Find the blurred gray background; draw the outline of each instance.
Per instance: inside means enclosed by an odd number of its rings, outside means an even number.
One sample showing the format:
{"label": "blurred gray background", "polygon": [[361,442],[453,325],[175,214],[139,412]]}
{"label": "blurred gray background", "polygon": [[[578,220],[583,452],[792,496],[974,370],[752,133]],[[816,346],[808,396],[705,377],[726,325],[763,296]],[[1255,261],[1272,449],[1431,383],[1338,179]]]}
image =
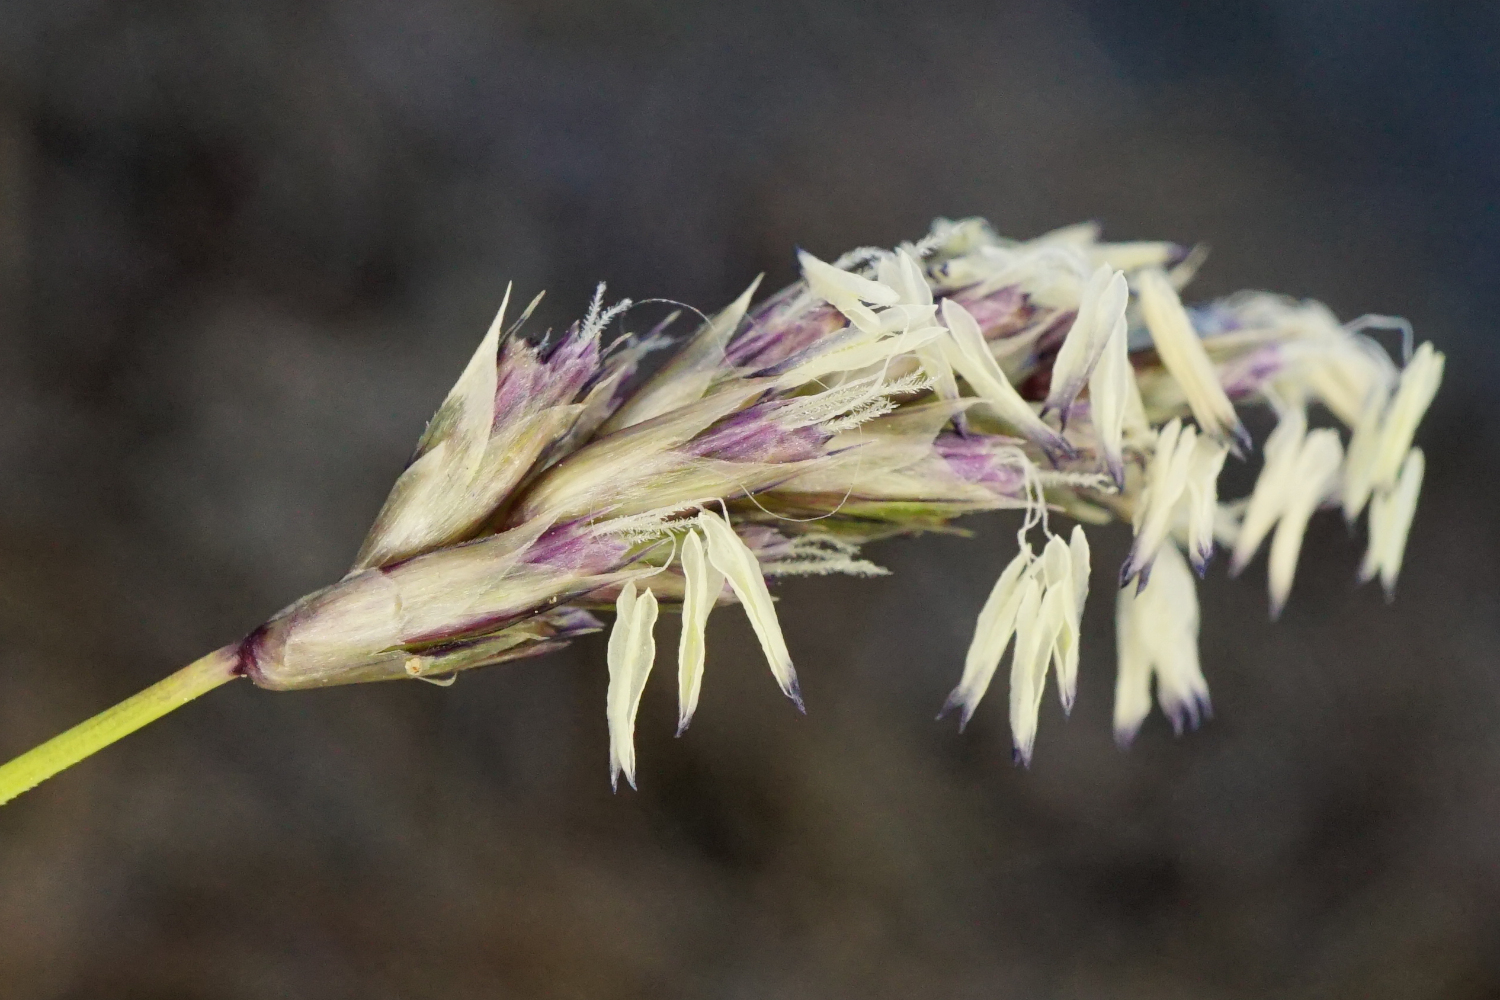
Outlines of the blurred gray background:
{"label": "blurred gray background", "polygon": [[672,683],[648,689],[640,726],[641,792],[608,792],[602,643],[464,678],[450,690],[403,684],[274,696],[241,684],[220,690],[0,811],[0,983],[7,998],[918,997],[1492,997],[1500,994],[1500,592],[1497,588],[1496,308],[1500,306],[1500,66],[1494,5],[1377,2],[897,4],[875,0],[708,6],[690,3],[11,0],[0,6],[0,756],[17,753],[249,629],[291,599],[340,576],[423,424],[473,349],[510,279],[524,296],[547,287],[542,322],[568,323],[600,278],[617,294],[722,305],[763,269],[772,288],[792,278],[795,245],[823,254],[920,235],[933,215],[982,214],[1016,237],[1094,217],[1116,238],[1164,237],[1213,245],[1196,296],[1255,286],[1325,299],[1339,314],[1402,313],[1449,354],[1449,379],[1421,434],[1430,470],[1396,604],[1352,583],[1363,545],[1331,515],[1314,522],[1286,619],[1268,624],[1262,564],[1233,582],[1217,567],[1203,587],[1203,655],[1218,717],[1200,733],[1176,740],[1157,714],[1128,754],[1112,746],[1112,588],[1125,533],[1099,531],[1078,709],[1067,723],[1049,696],[1033,769],[1012,768],[1002,704],[986,704],[966,735],[931,719],[957,675],[973,616],[1014,545],[1006,518],[976,522],[976,537],[897,540],[873,553],[897,573],[880,581],[812,580],[785,586],[782,612],[810,706],[800,718],[777,692],[739,615],[715,620],[702,708],[688,736],[672,740]]}

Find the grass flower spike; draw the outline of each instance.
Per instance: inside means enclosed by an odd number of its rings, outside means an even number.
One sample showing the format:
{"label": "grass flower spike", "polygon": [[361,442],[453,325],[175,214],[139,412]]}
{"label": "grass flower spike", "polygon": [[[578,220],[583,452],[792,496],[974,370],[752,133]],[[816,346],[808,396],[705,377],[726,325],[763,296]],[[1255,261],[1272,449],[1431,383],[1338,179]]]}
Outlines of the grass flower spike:
{"label": "grass flower spike", "polygon": [[[975,551],[999,570],[945,709],[969,723],[1010,651],[1008,714],[1015,760],[1032,761],[1050,675],[1065,715],[1080,691],[1080,644],[1091,566],[1089,531],[1119,520],[1134,533],[1116,601],[1115,736],[1129,743],[1157,702],[1179,732],[1208,716],[1209,689],[1198,659],[1196,582],[1222,541],[1238,574],[1270,537],[1268,575],[1273,617],[1289,598],[1303,538],[1319,508],[1340,507],[1351,522],[1369,508],[1369,544],[1358,574],[1394,590],[1425,467],[1414,437],[1442,377],[1443,355],[1423,343],[1400,370],[1365,329],[1400,324],[1380,316],[1340,325],[1323,306],[1253,292],[1190,308],[1178,296],[1203,256],[1166,242],[1103,243],[1094,225],[1073,226],[1027,241],[1007,240],[976,219],[937,222],[924,238],[889,251],[866,247],[830,261],[799,251],[801,279],[756,303],[759,282],[683,336],[669,333],[681,312],[643,334],[626,331],[631,302],[607,304],[602,284],[582,319],[556,335],[525,329],[537,300],[510,320],[510,292],[465,370],[427,427],[344,578],[289,605],[255,631],[0,768],[2,802],[179,706],[237,677],[276,691],[405,678],[447,684],[464,671],[550,652],[612,621],[603,680],[611,784],[638,781],[634,733],[641,697],[654,667],[659,612],[679,615],[677,734],[692,722],[712,659],[707,624],[714,607],[742,605],[777,685],[800,710],[803,696],[769,583],[789,575],[882,575],[863,548],[890,536],[946,529],[963,514],[1015,509],[1021,521],[1014,555]],[[1251,496],[1221,503],[1217,481],[1228,456],[1252,451],[1237,407],[1273,406],[1279,415]],[[1076,522],[1065,535],[1054,528],[1062,515]]]}

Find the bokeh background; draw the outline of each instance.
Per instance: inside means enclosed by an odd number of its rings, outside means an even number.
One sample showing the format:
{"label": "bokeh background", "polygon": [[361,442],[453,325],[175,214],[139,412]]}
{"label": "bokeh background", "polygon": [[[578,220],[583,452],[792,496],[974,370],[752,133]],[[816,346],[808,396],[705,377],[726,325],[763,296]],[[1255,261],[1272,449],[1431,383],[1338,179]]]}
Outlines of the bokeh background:
{"label": "bokeh background", "polygon": [[803,719],[775,691],[738,616],[715,618],[702,710],[688,736],[672,740],[672,684],[654,685],[641,712],[641,792],[608,792],[602,643],[464,678],[450,690],[403,684],[288,695],[226,687],[0,811],[0,993],[19,998],[955,997],[1491,997],[1500,994],[1500,672],[1495,391],[1500,374],[1500,57],[1494,5],[1309,0],[936,4],[385,0],[10,0],[0,14],[0,753],[8,757],[246,631],[285,603],[341,574],[427,417],[463,365],[511,278],[525,296],[547,287],[542,322],[568,323],[601,278],[618,294],[722,305],[762,270],[773,286],[792,279],[794,245],[823,254],[920,235],[932,216],[982,214],[1016,237],[1095,217],[1117,238],[1167,237],[1214,247],[1197,296],[1255,286],[1322,298],[1342,316],[1400,312],[1449,354],[1449,379],[1421,434],[1430,471],[1396,604],[1352,583],[1362,546],[1334,516],[1315,521],[1285,620],[1267,623],[1263,568],[1203,583],[1203,654],[1218,716],[1201,733],[1175,740],[1157,715],[1128,754],[1113,747],[1110,587],[1125,536],[1099,534],[1078,707],[1068,723],[1049,698],[1033,769],[1014,770],[999,702],[961,735],[931,717],[955,679],[973,616],[1013,545],[1005,518],[976,523],[976,537],[898,540],[877,549],[894,578],[789,584],[781,610],[810,705]]}

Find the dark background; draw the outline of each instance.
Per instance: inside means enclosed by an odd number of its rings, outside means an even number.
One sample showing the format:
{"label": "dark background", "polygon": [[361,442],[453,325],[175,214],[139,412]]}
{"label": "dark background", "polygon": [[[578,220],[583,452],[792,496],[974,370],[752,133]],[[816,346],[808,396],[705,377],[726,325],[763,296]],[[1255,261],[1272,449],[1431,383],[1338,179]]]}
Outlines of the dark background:
{"label": "dark background", "polygon": [[672,631],[641,715],[641,792],[608,793],[602,644],[465,678],[450,690],[402,684],[274,696],[243,684],[220,690],[0,811],[0,983],[7,998],[790,997],[1488,997],[1500,995],[1500,592],[1497,588],[1496,308],[1500,306],[1500,66],[1494,5],[1373,2],[934,4],[479,3],[12,0],[0,7],[0,756],[12,755],[246,631],[289,600],[340,575],[427,417],[469,356],[510,278],[524,296],[547,287],[541,322],[566,324],[601,278],[618,294],[722,305],[763,269],[771,287],[792,279],[794,245],[823,254],[920,235],[933,215],[982,214],[1016,237],[1095,217],[1117,238],[1164,237],[1214,246],[1196,296],[1256,286],[1325,299],[1341,316],[1401,312],[1449,355],[1448,381],[1420,436],[1430,469],[1396,605],[1352,584],[1362,547],[1332,515],[1315,521],[1285,620],[1267,623],[1263,567],[1203,584],[1203,655],[1218,718],[1179,741],[1155,714],[1130,753],[1112,746],[1112,577],[1126,533],[1098,532],[1079,704],[1067,725],[1049,696],[1032,771],[1012,769],[1001,695],[962,737],[931,717],[957,676],[973,616],[1012,549],[1005,517],[978,523],[977,538],[898,540],[873,553],[898,573],[879,581],[810,580],[785,587],[782,614],[810,705],[803,719],[778,694],[739,615],[716,619],[701,713],[687,737],[673,741]]}

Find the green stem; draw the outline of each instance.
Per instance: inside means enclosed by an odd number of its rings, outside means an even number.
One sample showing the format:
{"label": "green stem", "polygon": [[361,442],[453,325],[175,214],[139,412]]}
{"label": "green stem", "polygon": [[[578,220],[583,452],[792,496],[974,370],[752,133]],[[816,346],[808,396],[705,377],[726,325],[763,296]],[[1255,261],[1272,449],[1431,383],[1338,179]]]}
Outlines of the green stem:
{"label": "green stem", "polygon": [[235,678],[238,660],[235,646],[227,646],[197,660],[159,682],[0,766],[0,806],[43,781],[184,704]]}

